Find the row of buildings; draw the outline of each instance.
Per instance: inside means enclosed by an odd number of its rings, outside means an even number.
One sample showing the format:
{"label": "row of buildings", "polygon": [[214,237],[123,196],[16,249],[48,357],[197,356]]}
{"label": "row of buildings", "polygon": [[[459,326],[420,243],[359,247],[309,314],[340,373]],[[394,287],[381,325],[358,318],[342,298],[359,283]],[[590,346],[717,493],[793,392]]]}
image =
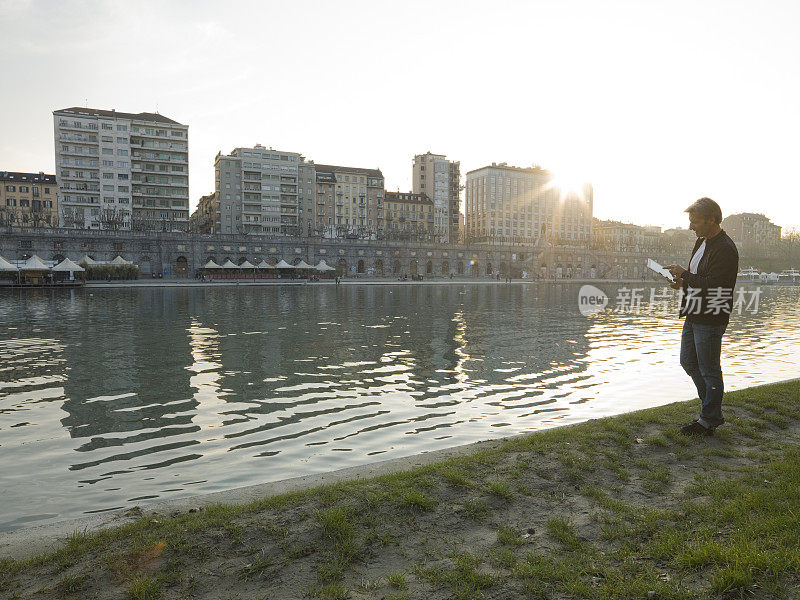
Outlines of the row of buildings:
{"label": "row of buildings", "polygon": [[[0,172],[0,226],[49,227],[101,230],[188,232],[222,235],[414,240],[441,243],[548,245],[586,245],[593,242],[618,249],[649,248],[663,242],[661,229],[593,219],[593,187],[588,183],[575,190],[559,189],[550,171],[537,166],[523,168],[494,163],[468,172],[461,187],[460,163],[430,152],[413,157],[411,192],[388,192],[381,169],[319,164],[297,153],[261,146],[235,148],[230,154],[218,153],[214,160],[214,191],[200,198],[197,208],[190,214],[188,126],[156,113],[131,113],[75,107],[53,111],[56,174]],[[780,227],[758,214],[744,213],[728,217],[723,225],[739,244],[769,244],[780,241]],[[463,213],[460,190],[465,189]]]}

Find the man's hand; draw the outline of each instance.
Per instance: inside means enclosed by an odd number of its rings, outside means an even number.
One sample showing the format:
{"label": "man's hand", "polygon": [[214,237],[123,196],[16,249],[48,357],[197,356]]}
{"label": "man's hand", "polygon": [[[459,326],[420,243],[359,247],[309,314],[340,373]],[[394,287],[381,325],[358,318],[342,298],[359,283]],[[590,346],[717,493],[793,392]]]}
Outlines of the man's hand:
{"label": "man's hand", "polygon": [[670,287],[677,290],[678,289],[682,288],[683,284],[683,280],[679,278],[673,283],[670,283]]}
{"label": "man's hand", "polygon": [[669,270],[673,277],[676,281],[682,278],[683,274],[688,270],[679,265],[674,264],[666,266],[666,269]]}

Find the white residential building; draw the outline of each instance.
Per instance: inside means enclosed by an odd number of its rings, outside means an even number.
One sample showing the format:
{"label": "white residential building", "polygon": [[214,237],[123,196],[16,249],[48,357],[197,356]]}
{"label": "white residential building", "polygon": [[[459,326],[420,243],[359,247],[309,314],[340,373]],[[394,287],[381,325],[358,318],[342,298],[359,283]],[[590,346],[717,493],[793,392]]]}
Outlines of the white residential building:
{"label": "white residential building", "polygon": [[75,107],[54,111],[54,137],[60,226],[95,229],[130,229],[146,231],[187,231],[189,216],[188,180],[188,127],[156,113],[131,113]]}
{"label": "white residential building", "polygon": [[447,160],[445,155],[428,153],[414,156],[412,189],[414,194],[425,194],[434,201],[434,234],[440,242],[459,242],[460,179],[460,163]]}
{"label": "white residential building", "polygon": [[509,166],[505,163],[491,165],[468,172],[466,176],[465,221],[465,234],[468,240],[476,242],[561,243],[589,243],[592,234],[593,190],[591,184],[584,184],[581,190],[562,190],[557,188],[550,172],[539,167],[523,168]]}

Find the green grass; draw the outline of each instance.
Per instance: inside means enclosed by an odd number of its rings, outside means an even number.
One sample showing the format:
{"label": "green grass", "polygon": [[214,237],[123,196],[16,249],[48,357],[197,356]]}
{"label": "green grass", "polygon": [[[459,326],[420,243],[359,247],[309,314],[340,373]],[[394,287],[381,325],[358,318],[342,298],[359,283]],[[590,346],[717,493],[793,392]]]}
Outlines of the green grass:
{"label": "green grass", "polygon": [[[673,600],[716,598],[794,598],[800,594],[800,452],[796,431],[800,414],[800,383],[789,383],[727,393],[724,407],[727,423],[714,438],[688,439],[676,428],[698,409],[696,400],[518,437],[461,457],[403,472],[267,498],[244,506],[217,505],[175,517],[143,518],[121,527],[94,533],[76,531],[55,551],[23,561],[0,559],[0,597],[80,597],[93,588],[134,600],[191,597],[202,587],[196,575],[219,556],[237,557],[238,565],[223,575],[231,582],[278,578],[295,570],[310,574],[304,591],[316,598],[347,598],[358,588],[364,565],[379,564],[382,553],[390,553],[392,570],[371,581],[385,582],[387,599],[441,595],[457,598],[497,597],[619,599],[654,597]],[[524,537],[509,523],[531,526],[508,511],[526,509],[538,519],[536,536]],[[591,511],[581,520],[571,512],[577,500]]]}

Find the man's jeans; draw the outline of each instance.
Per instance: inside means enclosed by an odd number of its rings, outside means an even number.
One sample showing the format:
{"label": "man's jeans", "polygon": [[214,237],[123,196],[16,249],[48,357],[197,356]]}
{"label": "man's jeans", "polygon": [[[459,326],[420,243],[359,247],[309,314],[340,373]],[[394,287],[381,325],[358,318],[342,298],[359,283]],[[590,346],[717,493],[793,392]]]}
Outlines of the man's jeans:
{"label": "man's jeans", "polygon": [[724,423],[721,408],[724,388],[720,361],[722,337],[728,324],[717,325],[697,324],[686,319],[682,333],[680,356],[680,364],[695,383],[699,397],[702,401],[702,409],[699,422],[706,427],[714,428]]}

